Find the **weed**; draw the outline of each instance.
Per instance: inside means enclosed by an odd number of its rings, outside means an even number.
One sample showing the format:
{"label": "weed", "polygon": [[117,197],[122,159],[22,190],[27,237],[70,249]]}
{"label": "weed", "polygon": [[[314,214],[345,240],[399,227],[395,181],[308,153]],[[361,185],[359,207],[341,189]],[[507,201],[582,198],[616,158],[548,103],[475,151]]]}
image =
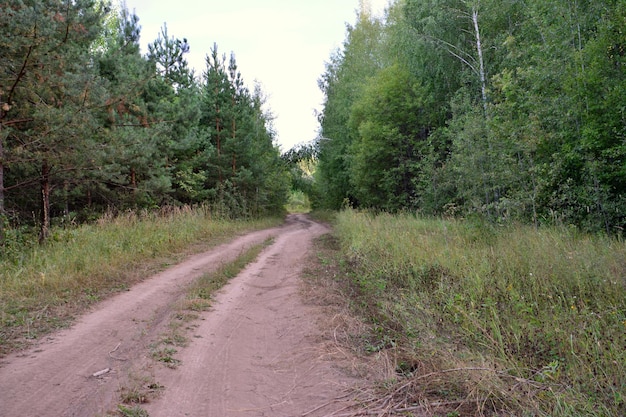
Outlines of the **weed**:
{"label": "weed", "polygon": [[167,345],[171,345],[179,347],[185,347],[188,345],[188,341],[186,337],[178,333],[173,332],[165,338],[163,339],[163,343]]}
{"label": "weed", "polygon": [[149,402],[150,399],[159,395],[164,388],[163,386],[159,384],[150,377],[144,376],[131,375],[128,384],[120,389],[120,400],[123,404],[132,405],[143,404]]}
{"label": "weed", "polygon": [[196,298],[190,298],[186,300],[184,308],[191,311],[198,312],[206,311],[210,308],[211,304],[208,298],[200,298],[203,296],[199,296]]}
{"label": "weed", "polygon": [[181,361],[173,357],[175,353],[176,355],[177,350],[173,348],[165,347],[158,347],[152,350],[151,355],[153,359],[162,363],[169,368],[173,369],[178,367],[181,363]]}
{"label": "weed", "polygon": [[193,310],[193,312],[186,311],[182,310],[181,310],[174,313],[173,318],[178,321],[186,323],[198,319],[199,315],[195,312],[197,310]]}
{"label": "weed", "polygon": [[123,417],[149,417],[149,416],[148,412],[139,406],[135,406],[131,408],[129,408],[123,405],[118,405],[118,410],[119,414]]}

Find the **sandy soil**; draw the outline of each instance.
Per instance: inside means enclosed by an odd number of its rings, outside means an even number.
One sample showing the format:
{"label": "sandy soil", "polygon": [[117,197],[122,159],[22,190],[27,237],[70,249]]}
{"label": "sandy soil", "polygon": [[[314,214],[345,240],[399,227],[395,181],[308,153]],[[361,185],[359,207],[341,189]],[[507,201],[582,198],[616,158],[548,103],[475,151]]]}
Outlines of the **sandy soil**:
{"label": "sandy soil", "polygon": [[[313,238],[327,232],[326,228],[300,215],[292,215],[283,227],[252,233],[187,260],[100,304],[71,328],[52,335],[27,351],[8,356],[0,366],[0,417],[104,416],[116,409],[122,389],[137,383],[163,387],[159,395],[141,406],[153,417],[302,416],[312,417],[329,415],[346,407],[346,390],[356,382],[325,355],[319,322],[326,319],[321,309],[303,302],[299,289],[299,277]],[[263,241],[270,236],[275,236],[274,244],[264,250],[258,259],[219,292],[210,311],[205,312],[195,321],[188,346],[179,349],[176,358],[182,363],[173,370],[150,358],[150,346],[161,339],[188,284],[201,275],[236,257],[245,248]]]}

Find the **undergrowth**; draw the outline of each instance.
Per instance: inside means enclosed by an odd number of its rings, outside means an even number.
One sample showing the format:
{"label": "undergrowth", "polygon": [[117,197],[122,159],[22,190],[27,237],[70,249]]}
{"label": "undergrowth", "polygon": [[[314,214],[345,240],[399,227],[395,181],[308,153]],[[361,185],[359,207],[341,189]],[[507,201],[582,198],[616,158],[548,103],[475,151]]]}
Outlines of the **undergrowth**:
{"label": "undergrowth", "polygon": [[304,192],[300,191],[291,191],[288,202],[286,206],[287,211],[291,213],[308,213],[311,209],[311,204],[308,197]]}
{"label": "undergrowth", "polygon": [[217,218],[206,208],[171,208],[160,212],[130,212],[116,216],[105,216],[93,224],[54,229],[48,242],[43,245],[29,245],[17,231],[10,232],[0,255],[0,355],[21,347],[31,339],[35,339],[57,328],[66,326],[72,317],[90,305],[115,292],[124,290],[152,273],[165,268],[190,253],[205,250],[243,232],[278,225],[283,219],[275,218],[240,221]]}
{"label": "undergrowth", "polygon": [[580,416],[626,416],[626,243],[608,237],[584,235],[574,230],[520,226],[497,226],[476,221],[425,219],[409,215],[371,215],[349,210],[338,214],[336,228],[344,266],[353,290],[354,304],[367,314],[374,330],[368,343],[372,351],[393,350],[396,355],[398,379],[389,389],[397,396],[402,395],[406,404],[422,404],[432,398],[458,404],[466,415],[469,406],[475,415]]}
{"label": "undergrowth", "polygon": [[316,221],[328,224],[333,224],[335,221],[337,213],[335,211],[323,210],[315,209],[307,214]]}

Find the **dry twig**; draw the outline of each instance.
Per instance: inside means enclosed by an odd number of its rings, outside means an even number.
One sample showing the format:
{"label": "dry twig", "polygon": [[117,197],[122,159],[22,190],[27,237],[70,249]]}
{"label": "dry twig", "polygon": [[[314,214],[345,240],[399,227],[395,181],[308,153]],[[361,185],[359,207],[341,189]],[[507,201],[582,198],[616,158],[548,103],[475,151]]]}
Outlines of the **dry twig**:
{"label": "dry twig", "polygon": [[121,341],[120,343],[118,343],[114,349],[108,353],[108,356],[113,359],[121,361],[126,361],[129,359],[125,358],[121,358],[111,355],[118,350],[121,345]]}

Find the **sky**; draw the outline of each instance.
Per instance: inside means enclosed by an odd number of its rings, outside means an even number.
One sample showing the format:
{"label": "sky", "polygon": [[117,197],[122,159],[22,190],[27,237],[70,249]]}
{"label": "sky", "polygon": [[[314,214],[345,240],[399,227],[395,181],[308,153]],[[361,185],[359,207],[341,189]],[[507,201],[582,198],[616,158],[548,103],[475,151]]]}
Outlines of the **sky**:
{"label": "sky", "polygon": [[[127,8],[140,18],[142,51],[147,51],[147,44],[155,40],[166,22],[169,37],[187,38],[191,49],[186,59],[199,75],[205,68],[205,58],[215,42],[218,46],[218,51],[229,56],[232,51],[244,80],[252,92],[255,82],[260,83],[267,100],[267,109],[275,116],[274,125],[281,150],[286,151],[297,144],[313,140],[318,134],[319,125],[314,112],[322,110],[323,96],[317,83],[332,52],[341,47],[346,35],[346,24],[355,24],[359,0],[125,0]],[[371,0],[373,14],[382,15],[388,0]]]}

